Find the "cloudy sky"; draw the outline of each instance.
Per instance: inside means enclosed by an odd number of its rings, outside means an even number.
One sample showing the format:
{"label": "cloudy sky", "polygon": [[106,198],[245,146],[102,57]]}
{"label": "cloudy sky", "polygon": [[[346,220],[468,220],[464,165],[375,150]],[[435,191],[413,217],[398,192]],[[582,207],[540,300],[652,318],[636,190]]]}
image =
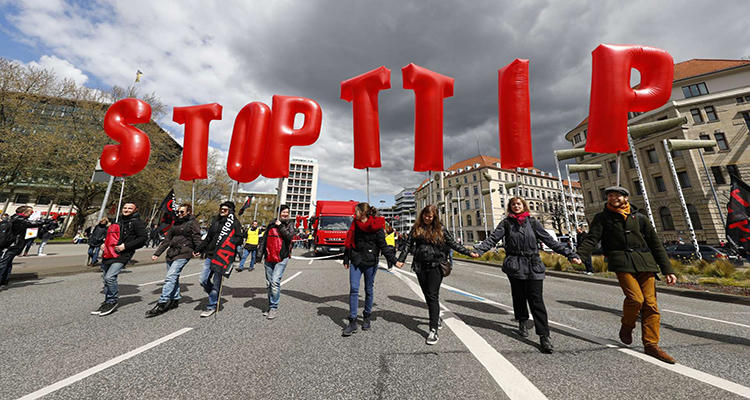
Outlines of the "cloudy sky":
{"label": "cloudy sky", "polygon": [[[365,171],[353,169],[351,104],[339,99],[341,81],[383,65],[391,69],[391,89],[380,92],[381,154],[383,168],[371,171],[372,199],[390,202],[402,187],[416,185],[426,174],[413,172],[414,91],[402,89],[401,68],[411,62],[456,79],[453,97],[444,100],[444,154],[446,166],[479,153],[498,156],[497,70],[517,58],[530,58],[531,116],[535,166],[553,172],[552,149],[568,147],[562,136],[587,115],[591,73],[591,52],[599,43],[640,44],[666,49],[678,62],[696,58],[740,58],[750,56],[750,32],[743,17],[750,6],[746,0],[704,1],[481,1],[460,2],[438,1],[161,1],[77,2],[50,0],[18,1],[0,0],[0,56],[49,68],[86,86],[105,88],[131,85],[137,69],[143,70],[142,91],[155,93],[170,107],[218,102],[224,106],[223,120],[211,122],[210,145],[223,153],[227,152],[234,117],[245,104],[258,100],[270,105],[273,94],[304,96],[315,100],[323,107],[323,129],[314,146],[293,148],[292,154],[317,158],[321,166],[319,199],[364,199]],[[183,129],[171,121],[171,112],[159,123],[180,141]],[[249,188],[269,191],[276,183],[260,179]]]}

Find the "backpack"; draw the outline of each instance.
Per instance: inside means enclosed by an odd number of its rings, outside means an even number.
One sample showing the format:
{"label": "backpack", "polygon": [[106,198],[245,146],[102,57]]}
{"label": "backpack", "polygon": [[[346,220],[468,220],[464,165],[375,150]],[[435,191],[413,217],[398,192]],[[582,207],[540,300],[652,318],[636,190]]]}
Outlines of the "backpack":
{"label": "backpack", "polygon": [[268,229],[266,236],[266,260],[271,263],[276,263],[281,261],[280,255],[281,249],[282,251],[283,240],[280,236],[277,228],[273,227],[273,228]]}
{"label": "backpack", "polygon": [[104,244],[104,250],[101,257],[107,259],[116,258],[120,255],[113,249],[117,245],[120,239],[120,235],[121,233],[119,224],[115,223],[109,226],[107,232],[106,238]]}
{"label": "backpack", "polygon": [[0,250],[3,250],[9,247],[13,244],[15,238],[13,237],[12,230],[12,225],[11,221],[2,221],[0,224]]}

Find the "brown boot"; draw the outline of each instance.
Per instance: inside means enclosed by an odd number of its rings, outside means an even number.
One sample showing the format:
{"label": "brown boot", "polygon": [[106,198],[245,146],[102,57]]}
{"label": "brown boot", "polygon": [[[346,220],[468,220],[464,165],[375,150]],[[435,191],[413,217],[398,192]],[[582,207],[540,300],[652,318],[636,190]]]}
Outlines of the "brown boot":
{"label": "brown boot", "polygon": [[675,359],[668,354],[657,345],[650,345],[645,347],[645,354],[656,358],[663,362],[671,364],[675,364]]}
{"label": "brown boot", "polygon": [[625,344],[629,345],[632,344],[632,328],[627,328],[626,326],[622,325],[621,324],[621,328],[619,332],[619,337],[621,341]]}

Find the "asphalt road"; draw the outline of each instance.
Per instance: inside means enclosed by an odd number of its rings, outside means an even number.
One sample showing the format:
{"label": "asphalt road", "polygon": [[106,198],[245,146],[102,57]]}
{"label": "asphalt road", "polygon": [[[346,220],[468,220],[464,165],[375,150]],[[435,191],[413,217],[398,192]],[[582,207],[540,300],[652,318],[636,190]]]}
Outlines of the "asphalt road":
{"label": "asphalt road", "polygon": [[199,319],[207,298],[197,282],[200,263],[193,259],[183,272],[181,307],[156,318],[146,319],[143,314],[156,302],[165,270],[164,264],[129,269],[120,276],[120,309],[105,318],[88,314],[102,302],[101,277],[94,272],[14,283],[0,293],[0,338],[1,399],[14,399],[43,391],[49,399],[97,398],[108,399],[407,399],[444,398],[481,399],[496,398],[603,399],[750,398],[750,307],[660,294],[659,301],[662,312],[662,346],[679,361],[674,367],[643,355],[638,328],[630,348],[616,342],[622,296],[618,287],[549,277],[545,282],[545,295],[556,353],[540,354],[536,335],[521,339],[514,332],[509,283],[497,268],[458,262],[441,293],[445,323],[438,345],[426,346],[427,312],[414,278],[406,266],[403,271],[377,271],[373,329],[345,338],[340,335],[348,310],[348,274],[337,260],[292,260],[285,271],[279,318],[268,321],[260,313],[267,303],[264,274],[260,269],[233,274],[223,289],[221,312],[215,317]]}

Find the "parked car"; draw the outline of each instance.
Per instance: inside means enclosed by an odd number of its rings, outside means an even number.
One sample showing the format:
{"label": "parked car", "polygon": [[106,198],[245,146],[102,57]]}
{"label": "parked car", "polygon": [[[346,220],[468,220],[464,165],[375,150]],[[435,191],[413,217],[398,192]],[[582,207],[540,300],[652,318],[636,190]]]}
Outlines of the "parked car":
{"label": "parked car", "polygon": [[[742,265],[743,261],[736,254],[727,254],[727,252],[711,246],[705,245],[699,245],[699,250],[702,258],[708,262],[713,262],[719,260],[725,260],[737,265]],[[666,249],[667,253],[670,258],[683,262],[693,261],[697,259],[694,246],[691,244],[678,244],[667,246]]]}

